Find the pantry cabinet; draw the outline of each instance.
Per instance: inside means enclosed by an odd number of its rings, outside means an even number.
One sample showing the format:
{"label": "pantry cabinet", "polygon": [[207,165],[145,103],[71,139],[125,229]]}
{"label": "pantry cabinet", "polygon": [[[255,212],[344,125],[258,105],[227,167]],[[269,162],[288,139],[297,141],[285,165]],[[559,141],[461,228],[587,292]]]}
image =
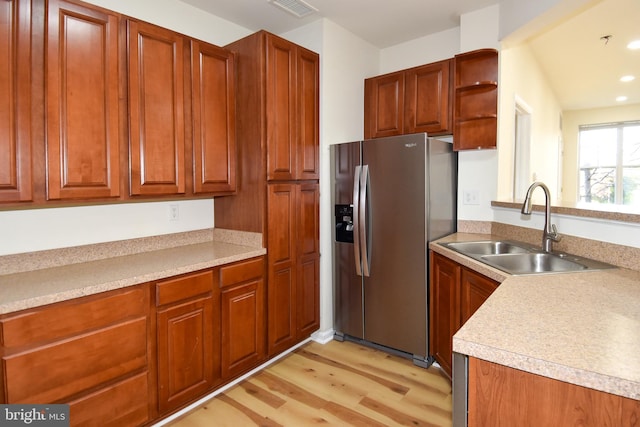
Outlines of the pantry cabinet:
{"label": "pantry cabinet", "polygon": [[268,281],[268,328],[268,349],[270,355],[278,354],[307,337],[319,327],[319,305],[317,300],[319,292],[319,196],[318,183],[295,183],[272,184],[268,186],[268,218],[269,236],[267,248],[269,258]]}
{"label": "pantry cabinet", "polygon": [[318,179],[318,112],[317,108],[319,100],[319,64],[318,55],[279,37],[264,32],[266,47],[266,91],[265,96],[267,104],[266,112],[267,138],[267,180]]}
{"label": "pantry cabinet", "polygon": [[150,362],[153,345],[147,338],[150,329],[149,312],[149,288],[142,285],[2,316],[0,320],[2,335],[0,381],[0,402],[5,403],[36,403],[53,402],[70,404],[71,425],[81,425],[83,421],[100,419],[107,425],[142,425],[152,418],[155,395],[150,389],[155,383],[151,374]]}
{"label": "pantry cabinet", "polygon": [[498,286],[497,282],[465,267],[450,259],[432,251],[430,257],[430,299],[431,303],[430,320],[430,353],[450,377],[452,373],[453,336],[460,328],[486,300]]}
{"label": "pantry cabinet", "polygon": [[374,138],[424,132],[431,134],[444,134],[451,133],[452,110],[450,101],[451,95],[450,77],[451,71],[451,60],[445,60],[371,78],[365,80],[365,138]]}
{"label": "pantry cabinet", "polygon": [[319,202],[318,182],[319,152],[319,56],[315,53],[267,32],[260,31],[225,47],[234,52],[237,62],[237,129],[239,173],[239,190],[235,196],[216,199],[215,221],[217,227],[262,233],[264,245],[267,249],[267,281],[266,286],[268,337],[268,356],[273,356],[306,338],[318,328],[319,298],[318,246],[319,238],[318,206]]}
{"label": "pantry cabinet", "polygon": [[31,126],[31,0],[26,0],[0,1],[0,57],[4,58],[0,63],[0,101],[0,202],[19,202],[32,200]]}

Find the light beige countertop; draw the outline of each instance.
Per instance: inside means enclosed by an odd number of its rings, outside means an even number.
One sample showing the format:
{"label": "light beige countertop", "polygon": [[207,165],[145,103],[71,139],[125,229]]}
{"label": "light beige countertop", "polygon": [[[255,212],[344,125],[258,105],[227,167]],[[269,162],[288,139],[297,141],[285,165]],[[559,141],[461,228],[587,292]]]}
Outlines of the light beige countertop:
{"label": "light beige countertop", "polygon": [[[37,269],[0,274],[0,314],[8,313],[161,279],[263,255],[267,252],[261,245],[261,236],[253,233],[239,233],[229,231],[211,232],[199,234],[196,239],[182,239],[182,235],[170,235],[163,239],[140,239],[81,247],[67,258],[80,257],[80,261],[55,265],[54,258],[63,256],[61,251],[55,250],[36,255],[32,253],[21,256],[0,257],[14,264],[26,260],[35,265]],[[117,256],[105,257],[104,244],[108,246]],[[179,243],[174,248],[171,241]],[[64,256],[73,251],[66,250]]]}
{"label": "light beige countertop", "polygon": [[[431,249],[503,283],[453,337],[453,351],[528,372],[586,387],[634,399],[640,400],[640,272],[623,268],[588,272],[511,276],[435,243],[430,244]],[[488,240],[491,235],[457,233],[437,241]]]}

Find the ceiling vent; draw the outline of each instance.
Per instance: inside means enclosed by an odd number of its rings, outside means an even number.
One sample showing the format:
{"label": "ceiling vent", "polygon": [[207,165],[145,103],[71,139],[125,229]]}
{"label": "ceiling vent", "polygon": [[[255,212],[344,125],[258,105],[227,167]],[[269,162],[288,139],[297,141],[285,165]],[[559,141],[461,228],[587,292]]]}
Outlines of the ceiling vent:
{"label": "ceiling vent", "polygon": [[290,13],[299,18],[301,18],[318,11],[318,10],[307,3],[301,0],[267,0],[272,4]]}

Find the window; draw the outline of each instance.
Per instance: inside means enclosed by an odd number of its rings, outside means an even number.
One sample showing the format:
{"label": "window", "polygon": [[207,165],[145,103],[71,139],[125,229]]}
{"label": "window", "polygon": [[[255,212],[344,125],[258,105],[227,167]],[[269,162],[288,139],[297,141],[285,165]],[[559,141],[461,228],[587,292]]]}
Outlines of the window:
{"label": "window", "polygon": [[579,135],[579,198],[580,202],[629,205],[640,207],[640,121],[580,126]]}

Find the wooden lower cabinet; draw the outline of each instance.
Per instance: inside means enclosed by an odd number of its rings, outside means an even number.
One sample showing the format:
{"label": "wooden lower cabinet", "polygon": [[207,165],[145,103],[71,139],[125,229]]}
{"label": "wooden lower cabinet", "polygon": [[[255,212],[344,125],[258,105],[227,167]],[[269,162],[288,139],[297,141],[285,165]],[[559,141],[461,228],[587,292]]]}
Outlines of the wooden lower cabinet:
{"label": "wooden lower cabinet", "polygon": [[431,252],[430,269],[430,353],[450,377],[452,373],[452,337],[486,300],[497,287],[499,283],[467,268],[448,258],[437,253]]}
{"label": "wooden lower cabinet", "polygon": [[308,337],[319,328],[319,195],[318,182],[292,182],[268,185],[267,203],[268,209],[268,316],[268,351],[270,357],[278,354]]}
{"label": "wooden lower cabinet", "polygon": [[640,418],[640,401],[627,398],[560,381],[471,357],[469,358],[468,427],[533,426],[540,427],[573,426],[597,427],[606,426],[635,426]]}
{"label": "wooden lower cabinet", "polygon": [[266,359],[266,325],[265,306],[264,259],[260,258],[222,267],[220,271],[221,303],[221,345],[222,349],[221,362],[222,377],[226,380],[233,378],[255,367]]}
{"label": "wooden lower cabinet", "polygon": [[156,313],[157,329],[158,397],[158,407],[161,414],[181,406],[202,395],[220,381],[219,366],[219,321],[215,321],[219,311],[215,305],[219,300],[219,290],[214,284],[214,270],[206,270],[156,284],[156,302],[159,306]]}
{"label": "wooden lower cabinet", "polygon": [[0,320],[3,341],[0,350],[1,371],[0,403],[69,403],[71,407],[71,425],[142,425],[152,418],[154,394],[149,386],[153,383],[149,364],[151,344],[148,339],[149,331],[149,288],[143,285],[2,316]]}
{"label": "wooden lower cabinet", "polygon": [[261,256],[162,280],[0,316],[0,404],[14,403],[37,404],[59,403],[70,405],[70,426],[106,426],[123,427],[147,425],[180,409],[266,361],[265,257]]}

